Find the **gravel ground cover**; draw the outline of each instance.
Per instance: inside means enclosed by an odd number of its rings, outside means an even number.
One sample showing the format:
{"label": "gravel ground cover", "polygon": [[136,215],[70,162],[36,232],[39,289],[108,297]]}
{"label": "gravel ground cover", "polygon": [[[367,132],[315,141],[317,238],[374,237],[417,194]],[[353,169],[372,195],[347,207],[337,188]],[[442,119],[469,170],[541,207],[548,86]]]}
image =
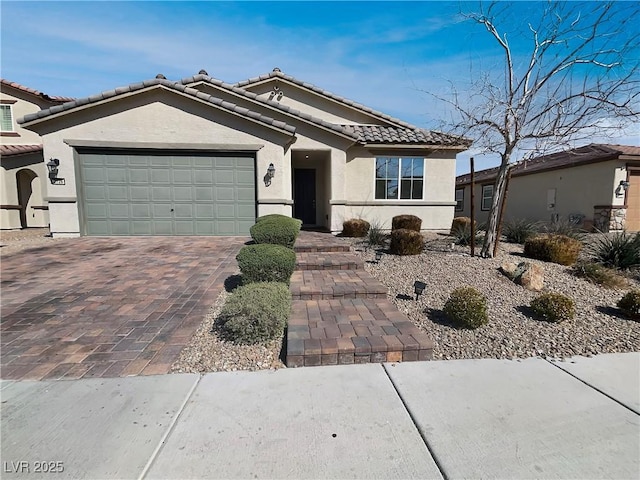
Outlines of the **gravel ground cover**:
{"label": "gravel ground cover", "polygon": [[239,345],[222,339],[216,330],[216,320],[227,298],[231,294],[223,291],[192,338],[189,345],[183,349],[178,360],[172,366],[171,373],[200,373],[220,371],[233,371],[246,370],[253,371],[267,369],[276,369],[286,367],[280,358],[282,347],[282,339],[277,339],[262,345]]}
{"label": "gravel ground cover", "polygon": [[[365,244],[354,239],[351,246],[366,260],[365,268],[389,288],[389,299],[435,341],[434,359],[493,358],[523,358],[535,356],[561,358],[577,355],[589,356],[601,353],[640,351],[640,323],[621,317],[615,307],[616,303],[628,289],[610,290],[592,284],[569,273],[570,267],[527,259],[542,266],[545,273],[545,291],[559,292],[572,297],[576,303],[576,319],[556,324],[535,319],[527,306],[537,294],[513,283],[497,269],[506,261],[518,263],[524,260],[521,245],[502,243],[497,258],[485,259],[470,256],[468,247],[451,246],[451,238],[442,234],[429,233],[425,235],[427,244],[424,253],[414,256],[383,255],[379,264],[374,262],[374,250],[365,248]],[[489,324],[476,330],[464,330],[453,327],[441,311],[452,289],[463,286],[473,286],[487,296],[489,307]],[[420,279],[428,284],[424,294],[415,302],[413,294],[413,282]],[[631,278],[630,287],[640,288],[640,282]]]}
{"label": "gravel ground cover", "polygon": [[44,246],[56,242],[65,240],[63,239],[54,239],[50,237],[48,228],[31,228],[20,230],[0,230],[0,256],[17,253],[27,249]]}

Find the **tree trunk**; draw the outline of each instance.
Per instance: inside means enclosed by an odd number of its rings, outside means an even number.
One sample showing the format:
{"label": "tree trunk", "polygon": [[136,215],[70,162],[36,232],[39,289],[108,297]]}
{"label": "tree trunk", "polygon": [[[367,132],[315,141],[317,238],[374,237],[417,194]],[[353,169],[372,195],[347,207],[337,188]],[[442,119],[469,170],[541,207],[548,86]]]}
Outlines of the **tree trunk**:
{"label": "tree trunk", "polygon": [[492,199],[492,204],[489,213],[488,223],[486,227],[486,234],[481,252],[481,256],[485,258],[493,258],[497,238],[497,233],[500,211],[506,188],[506,183],[509,168],[509,157],[506,155],[501,163],[494,186],[494,191]]}

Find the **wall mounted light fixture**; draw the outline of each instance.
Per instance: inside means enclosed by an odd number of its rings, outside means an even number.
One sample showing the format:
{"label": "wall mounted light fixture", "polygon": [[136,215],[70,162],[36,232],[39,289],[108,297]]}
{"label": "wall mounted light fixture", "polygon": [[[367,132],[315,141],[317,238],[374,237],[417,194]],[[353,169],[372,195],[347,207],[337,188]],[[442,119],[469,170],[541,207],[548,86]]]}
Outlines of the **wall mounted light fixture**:
{"label": "wall mounted light fixture", "polygon": [[630,185],[628,181],[622,180],[621,180],[618,186],[615,191],[615,194],[616,198],[620,198],[624,196],[624,193],[628,190],[629,186]]}
{"label": "wall mounted light fixture", "polygon": [[48,170],[48,174],[51,184],[65,184],[65,178],[59,178],[58,175],[60,160],[52,158],[46,164]]}
{"label": "wall mounted light fixture", "polygon": [[271,181],[275,175],[276,170],[273,163],[270,163],[268,167],[266,175],[264,177],[264,182],[266,187],[270,186],[271,182]]}

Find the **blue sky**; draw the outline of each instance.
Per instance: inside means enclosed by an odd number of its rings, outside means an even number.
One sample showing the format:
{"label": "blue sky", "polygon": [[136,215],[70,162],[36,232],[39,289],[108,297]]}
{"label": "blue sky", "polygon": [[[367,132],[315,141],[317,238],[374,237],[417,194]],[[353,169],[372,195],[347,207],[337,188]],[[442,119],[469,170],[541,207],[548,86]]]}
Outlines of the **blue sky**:
{"label": "blue sky", "polygon": [[[163,74],[170,79],[185,78],[204,68],[210,75],[228,82],[234,82],[266,73],[277,67],[286,73],[424,128],[434,128],[447,113],[445,107],[424,92],[445,94],[450,79],[463,86],[472,73],[500,65],[500,52],[483,29],[464,20],[458,12],[477,10],[477,2],[261,2],[12,2],[3,0],[1,7],[1,76],[52,95],[82,97]],[[541,4],[533,2],[514,2],[518,18],[534,18]],[[640,145],[637,127],[608,142]],[[477,169],[497,165],[496,157],[476,157]],[[458,156],[458,173],[467,173],[469,152]],[[512,41],[516,50],[526,45],[515,36]]]}

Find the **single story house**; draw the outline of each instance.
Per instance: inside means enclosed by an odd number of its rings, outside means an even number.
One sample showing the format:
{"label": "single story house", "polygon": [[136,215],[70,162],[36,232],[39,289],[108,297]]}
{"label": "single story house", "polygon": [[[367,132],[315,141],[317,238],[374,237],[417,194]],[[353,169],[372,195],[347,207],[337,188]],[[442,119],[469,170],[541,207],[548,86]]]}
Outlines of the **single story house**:
{"label": "single story house", "polygon": [[340,231],[344,220],[355,217],[380,222],[389,229],[392,216],[412,213],[422,218],[424,229],[448,229],[454,214],[455,155],[469,147],[468,140],[420,128],[282,73],[277,67],[270,73],[231,85],[212,77],[203,70],[197,75],[174,82],[161,76],[28,114],[21,121],[22,126],[42,136],[45,159],[55,162],[56,177],[46,185],[52,236],[105,235],[246,235],[257,216],[278,213],[300,218],[305,225]]}
{"label": "single story house", "polygon": [[74,99],[71,98],[51,96],[30,88],[5,79],[0,79],[0,140],[0,229],[15,229],[31,227],[45,227],[49,225],[46,197],[47,171],[43,159],[43,149],[40,135],[23,128],[17,123],[18,118]]}
{"label": "single story house", "polygon": [[[640,231],[640,147],[623,145],[592,144],[523,161],[513,164],[504,213],[504,220],[523,219],[545,222],[552,222],[562,219],[582,226],[587,230],[594,228],[603,232],[626,230],[631,231]],[[479,222],[487,221],[498,167],[475,172],[475,215]],[[456,216],[470,216],[470,173],[456,177]]]}

